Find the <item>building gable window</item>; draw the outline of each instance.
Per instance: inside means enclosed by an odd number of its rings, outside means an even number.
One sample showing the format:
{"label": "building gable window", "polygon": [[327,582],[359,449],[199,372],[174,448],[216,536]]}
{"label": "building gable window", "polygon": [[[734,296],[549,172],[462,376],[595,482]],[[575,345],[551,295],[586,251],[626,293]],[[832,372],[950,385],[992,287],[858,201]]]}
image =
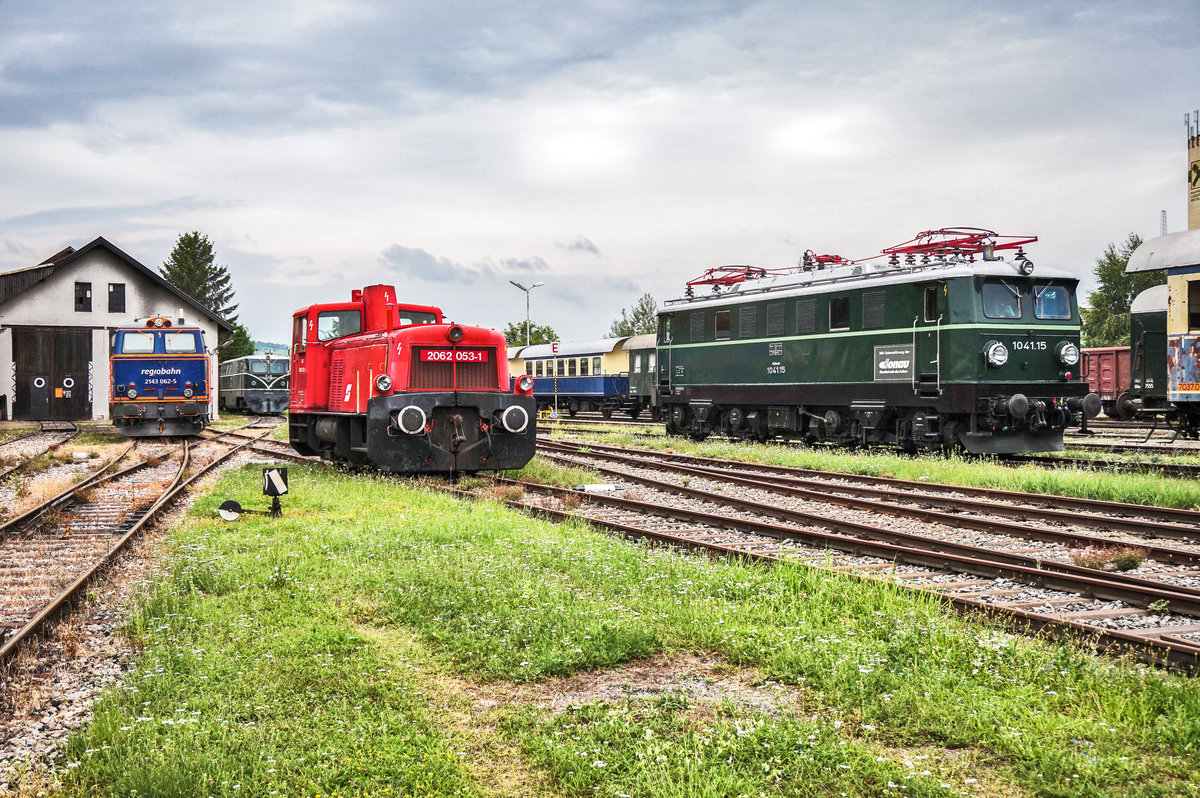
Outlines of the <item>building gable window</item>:
{"label": "building gable window", "polygon": [[108,312],[124,314],[126,310],[125,284],[121,283],[109,283],[109,293]]}
{"label": "building gable window", "polygon": [[91,289],[91,282],[75,282],[75,312],[91,312],[92,308]]}

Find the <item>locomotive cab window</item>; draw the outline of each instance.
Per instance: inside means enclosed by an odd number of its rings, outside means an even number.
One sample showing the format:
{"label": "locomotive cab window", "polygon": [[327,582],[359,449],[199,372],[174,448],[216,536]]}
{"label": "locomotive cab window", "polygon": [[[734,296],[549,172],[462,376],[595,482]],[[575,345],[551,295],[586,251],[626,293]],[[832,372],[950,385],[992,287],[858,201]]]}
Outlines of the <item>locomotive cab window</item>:
{"label": "locomotive cab window", "polygon": [[361,317],[358,310],[340,310],[338,311],[323,311],[318,314],[317,327],[317,337],[319,341],[326,341],[361,332]]}
{"label": "locomotive cab window", "polygon": [[938,308],[938,292],[939,286],[929,286],[924,289],[924,322],[933,322],[937,321],[939,317]]}
{"label": "locomotive cab window", "polygon": [[1200,280],[1192,280],[1188,282],[1187,302],[1188,301],[1187,309],[1188,329],[1191,333],[1200,332]]}
{"label": "locomotive cab window", "polygon": [[406,326],[438,323],[435,314],[431,313],[415,311],[405,309],[400,311],[399,320],[399,326]]}
{"label": "locomotive cab window", "polygon": [[993,319],[1020,319],[1021,313],[1020,292],[1017,288],[1003,281],[997,282],[987,282],[982,285],[981,295],[985,317]]}
{"label": "locomotive cab window", "polygon": [[1072,315],[1070,293],[1066,287],[1057,285],[1049,284],[1034,287],[1034,304],[1035,316],[1039,319],[1070,319]]}
{"label": "locomotive cab window", "polygon": [[119,354],[149,354],[154,352],[154,332],[128,331],[121,336],[120,350]]}
{"label": "locomotive cab window", "polygon": [[166,353],[173,354],[189,354],[199,352],[196,333],[189,331],[186,332],[173,332],[164,334],[164,349]]}
{"label": "locomotive cab window", "polygon": [[293,334],[293,350],[297,353],[303,353],[305,350],[305,334],[308,318],[307,314],[294,317]]}
{"label": "locomotive cab window", "polygon": [[731,311],[727,310],[723,310],[715,312],[715,340],[729,340],[731,336]]}
{"label": "locomotive cab window", "polygon": [[848,296],[840,296],[836,297],[831,297],[829,303],[829,331],[844,330],[850,329],[850,302]]}

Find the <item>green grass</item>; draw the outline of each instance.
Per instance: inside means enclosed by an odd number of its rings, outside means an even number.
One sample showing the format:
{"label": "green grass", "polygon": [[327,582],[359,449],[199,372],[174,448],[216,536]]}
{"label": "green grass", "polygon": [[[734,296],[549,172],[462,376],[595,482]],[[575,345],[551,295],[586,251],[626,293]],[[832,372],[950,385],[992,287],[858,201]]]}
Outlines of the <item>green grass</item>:
{"label": "green grass", "polygon": [[[598,443],[620,446],[628,446],[749,462],[949,484],[975,486],[1187,509],[1200,509],[1200,482],[1191,479],[1165,478],[1152,472],[1145,474],[1114,474],[1108,471],[1073,468],[1052,470],[1033,465],[1016,467],[959,454],[906,456],[883,449],[866,452],[855,452],[825,447],[806,448],[776,444],[767,445],[713,440],[698,443],[679,437],[650,437],[625,434],[604,436]],[[1154,455],[1145,462],[1162,462],[1162,455]],[[1191,458],[1176,458],[1179,463]],[[575,439],[587,436],[576,433]]]}
{"label": "green grass", "polygon": [[[1074,646],[1026,639],[947,612],[938,600],[826,572],[716,561],[633,544],[576,525],[554,526],[488,502],[466,503],[399,480],[294,466],[281,520],[249,515],[232,524],[216,520],[215,507],[229,497],[253,508],[262,501],[257,466],[227,474],[171,536],[172,559],[142,599],[126,631],[141,652],[123,687],[106,692],[91,727],[73,736],[58,776],[67,795],[311,795],[561,795],[565,796],[912,795],[1195,796],[1200,746],[1200,685],[1128,662],[1103,661]],[[686,687],[645,697],[587,696],[560,713],[529,697],[557,676],[586,681],[629,662],[669,662],[691,655],[715,656],[731,679],[744,677],[790,698],[779,710],[765,711],[731,697],[714,704],[696,699]],[[469,696],[499,695],[485,712]]]}

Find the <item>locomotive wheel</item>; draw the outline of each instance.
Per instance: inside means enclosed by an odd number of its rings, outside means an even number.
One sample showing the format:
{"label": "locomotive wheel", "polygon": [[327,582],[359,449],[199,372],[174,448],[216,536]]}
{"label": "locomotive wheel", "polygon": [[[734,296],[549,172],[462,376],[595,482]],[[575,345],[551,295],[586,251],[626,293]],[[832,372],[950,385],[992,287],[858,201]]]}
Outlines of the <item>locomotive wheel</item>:
{"label": "locomotive wheel", "polygon": [[1123,391],[1118,396],[1115,402],[1115,409],[1116,417],[1122,420],[1132,420],[1134,417],[1134,404],[1132,394],[1128,391]]}
{"label": "locomotive wheel", "polygon": [[636,420],[639,416],[643,407],[639,404],[635,404],[628,410],[631,419]]}
{"label": "locomotive wheel", "polygon": [[650,409],[650,419],[655,422],[661,421],[662,417],[662,413],[660,407],[654,407]]}
{"label": "locomotive wheel", "polygon": [[602,407],[601,411],[602,418],[609,419],[613,416],[613,409],[610,407]]}
{"label": "locomotive wheel", "polygon": [[568,415],[572,418],[576,416],[580,408],[578,400],[570,400],[567,407]]}

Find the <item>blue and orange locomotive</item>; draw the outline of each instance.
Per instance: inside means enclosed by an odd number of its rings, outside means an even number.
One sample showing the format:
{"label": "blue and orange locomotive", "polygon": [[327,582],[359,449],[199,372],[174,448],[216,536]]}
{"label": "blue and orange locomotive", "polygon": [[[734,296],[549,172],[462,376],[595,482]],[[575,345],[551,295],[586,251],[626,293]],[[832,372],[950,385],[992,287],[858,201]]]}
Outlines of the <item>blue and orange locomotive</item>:
{"label": "blue and orange locomotive", "polygon": [[129,437],[192,435],[201,431],[210,421],[210,358],[206,350],[203,330],[178,319],[157,316],[114,331],[110,358],[111,394],[110,415],[118,431]]}

